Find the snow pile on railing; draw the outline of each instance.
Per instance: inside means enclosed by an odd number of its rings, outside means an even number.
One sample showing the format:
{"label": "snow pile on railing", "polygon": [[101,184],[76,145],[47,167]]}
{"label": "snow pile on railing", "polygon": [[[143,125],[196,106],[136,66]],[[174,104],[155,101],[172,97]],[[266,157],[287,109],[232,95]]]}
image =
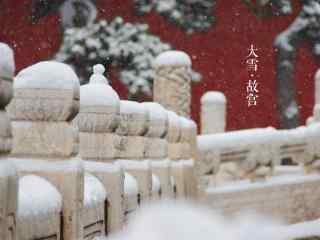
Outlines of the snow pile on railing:
{"label": "snow pile on railing", "polygon": [[18,210],[17,214],[19,218],[34,217],[48,214],[53,213],[59,213],[62,209],[62,199],[61,195],[55,187],[49,182],[45,179],[34,175],[27,175],[19,178],[19,189]]}

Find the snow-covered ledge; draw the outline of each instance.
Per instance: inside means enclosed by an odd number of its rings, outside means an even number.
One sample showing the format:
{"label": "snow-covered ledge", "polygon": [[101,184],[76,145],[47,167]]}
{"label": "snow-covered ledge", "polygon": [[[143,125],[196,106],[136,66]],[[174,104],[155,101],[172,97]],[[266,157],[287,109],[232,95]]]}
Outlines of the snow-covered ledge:
{"label": "snow-covered ledge", "polygon": [[272,167],[279,162],[279,146],[277,143],[280,135],[278,131],[272,128],[267,128],[263,129],[256,129],[244,130],[208,135],[202,135],[198,136],[199,159],[202,174],[210,173],[217,174],[220,164],[226,162],[234,162],[237,164],[237,168],[235,174],[239,178],[249,178],[254,181],[258,178],[263,178],[262,179],[271,174]]}

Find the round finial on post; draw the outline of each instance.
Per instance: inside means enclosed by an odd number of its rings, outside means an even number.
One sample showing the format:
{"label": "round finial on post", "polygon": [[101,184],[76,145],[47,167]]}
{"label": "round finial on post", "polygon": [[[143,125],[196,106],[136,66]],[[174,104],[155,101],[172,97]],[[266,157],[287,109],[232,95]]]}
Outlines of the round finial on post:
{"label": "round finial on post", "polygon": [[105,71],[105,67],[101,64],[95,64],[93,68],[93,73],[91,77],[90,78],[89,83],[94,84],[108,84],[108,80],[104,75]]}

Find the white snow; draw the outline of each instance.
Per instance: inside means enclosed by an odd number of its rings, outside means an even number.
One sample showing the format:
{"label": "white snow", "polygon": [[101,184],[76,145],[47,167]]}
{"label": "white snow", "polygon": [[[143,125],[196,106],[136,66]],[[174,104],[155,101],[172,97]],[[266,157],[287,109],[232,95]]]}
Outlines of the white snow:
{"label": "white snow", "polygon": [[52,61],[43,61],[28,67],[20,71],[16,77],[14,81],[14,88],[21,89],[19,88],[30,89],[55,89],[74,90],[75,86],[80,86],[79,80],[77,76],[72,68],[66,64],[58,62]]}
{"label": "white snow", "polygon": [[85,170],[89,171],[90,172],[104,172],[109,173],[120,172],[121,170],[120,166],[116,164],[110,163],[99,162],[91,161],[84,161],[84,166]]}
{"label": "white snow", "polygon": [[167,112],[164,108],[163,106],[158,103],[154,102],[143,102],[142,105],[148,110],[150,119],[157,120],[166,121],[167,119]]}
{"label": "white snow", "polygon": [[119,160],[115,163],[126,169],[146,169],[146,170],[150,169],[150,161],[148,160],[130,160],[123,159]]}
{"label": "white snow", "polygon": [[84,85],[80,87],[80,112],[81,110],[81,105],[86,107],[91,106],[114,106],[118,107],[120,100],[118,95],[108,83],[108,81],[103,75],[105,70],[104,65],[98,64],[93,67],[93,74],[90,79],[89,83]]}
{"label": "white snow", "polygon": [[222,133],[213,134],[205,135],[199,135],[197,138],[198,147],[200,151],[205,151],[222,148],[237,148],[241,146],[244,146],[248,144],[256,144],[266,142],[272,142],[278,140],[280,136],[280,132],[273,128],[269,127],[270,128],[261,128],[233,131]]}
{"label": "white snow", "polygon": [[[214,239],[231,240],[280,240],[297,239],[301,237],[320,236],[320,224],[319,220],[301,223],[293,225],[286,225],[278,220],[256,215],[251,213],[245,213],[241,214],[234,219],[224,218],[212,211],[211,209],[178,201],[164,201],[151,205],[145,205],[137,210],[135,215],[129,221],[128,226],[118,233],[107,238],[113,240],[124,240],[128,239],[133,240],[175,240],[179,239],[190,240],[210,240]],[[106,240],[103,236],[94,240]]]}
{"label": "white snow", "polygon": [[232,182],[232,184],[219,187],[213,187],[205,190],[209,193],[219,193],[239,192],[244,190],[265,188],[290,184],[294,184],[311,182],[320,180],[320,175],[318,174],[303,175],[293,174],[286,174],[288,175],[273,176],[267,179],[267,181],[259,182],[255,182],[253,183],[249,180],[242,180],[234,182]]}
{"label": "white snow", "polygon": [[299,223],[283,227],[279,232],[281,235],[285,236],[286,239],[295,239],[320,236],[320,220],[313,220],[315,221],[311,221]]}
{"label": "white snow", "polygon": [[143,104],[142,104],[138,102],[126,100],[121,100],[120,103],[120,114],[139,114],[143,115],[147,117],[147,112]]}
{"label": "white snow", "polygon": [[166,168],[170,167],[171,163],[169,159],[164,159],[162,160],[151,160],[150,162],[152,167],[161,168]]}
{"label": "white snow", "polygon": [[213,103],[226,103],[226,99],[225,95],[221,92],[215,91],[208,91],[210,92],[206,92],[201,98],[201,103],[208,103],[206,102]]}
{"label": "white snow", "polygon": [[33,175],[27,175],[20,178],[19,181],[18,205],[17,216],[20,218],[29,217],[48,214],[51,213],[59,213],[62,209],[62,197],[56,188],[49,182],[43,178]]}
{"label": "white snow", "polygon": [[131,175],[129,173],[125,172],[124,183],[124,192],[126,196],[137,196],[139,192],[138,188],[138,184],[136,179]]}
{"label": "white snow", "polygon": [[7,44],[0,42],[0,78],[13,78],[15,70],[14,54],[13,51]]}
{"label": "white snow", "polygon": [[84,181],[84,205],[85,207],[89,207],[96,206],[96,205],[105,201],[107,197],[107,193],[105,189],[103,184],[101,183],[99,179],[92,175],[86,172],[85,174]]}
{"label": "white snow", "polygon": [[118,95],[112,88],[112,87],[106,84],[95,83],[95,84],[90,83],[88,84],[82,85],[80,88],[80,112],[81,110],[81,106],[86,106],[84,107],[93,106],[119,106],[120,102],[120,100]]}
{"label": "white snow", "polygon": [[0,159],[0,178],[6,177],[13,176],[17,174],[16,171],[15,167],[14,166],[11,162],[6,160]]}
{"label": "white snow", "polygon": [[171,50],[173,51],[166,51],[162,53],[157,57],[155,59],[153,63],[153,64],[155,67],[171,65],[174,66],[191,66],[191,60],[189,56],[184,52],[180,51],[175,51]]}
{"label": "white snow", "polygon": [[37,160],[25,158],[26,159],[9,158],[9,159],[16,167],[18,171],[25,172],[37,172],[41,171],[54,172],[79,172],[83,171],[83,161],[80,159],[75,158],[70,160],[63,160],[53,159],[49,161],[47,160]]}
{"label": "white snow", "polygon": [[161,185],[159,177],[153,174],[152,175],[152,192],[159,192],[161,188]]}

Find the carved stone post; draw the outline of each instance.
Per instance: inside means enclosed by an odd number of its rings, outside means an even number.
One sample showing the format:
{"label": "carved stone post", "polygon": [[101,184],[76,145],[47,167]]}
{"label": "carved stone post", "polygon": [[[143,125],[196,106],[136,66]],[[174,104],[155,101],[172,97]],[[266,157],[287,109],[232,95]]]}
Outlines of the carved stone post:
{"label": "carved stone post", "polygon": [[173,111],[182,116],[188,117],[190,116],[191,106],[191,62],[190,58],[186,53],[179,51],[168,51],[159,55],[155,60],[154,64],[155,74],[153,94],[154,96],[154,101],[160,103],[164,107],[169,110]]}
{"label": "carved stone post", "polygon": [[[38,175],[46,179],[57,188],[63,199],[62,207],[63,223],[63,238],[66,240],[81,239],[83,237],[82,214],[81,210],[83,206],[83,184],[84,172],[80,160],[72,160],[74,148],[74,137],[72,127],[69,121],[77,114],[79,105],[79,82],[78,78],[72,69],[66,64],[55,62],[41,62],[23,70],[16,76],[14,84],[14,94],[11,102],[8,107],[8,111],[12,121],[13,143],[12,155],[20,160],[18,168],[19,175]],[[29,215],[23,215],[24,220],[21,220],[22,215],[18,215],[18,231],[21,239],[24,239],[24,225],[34,223],[44,224],[39,219],[37,214],[33,212]],[[40,238],[48,236],[38,235],[38,231],[27,233]],[[25,198],[19,198],[19,205],[24,203]],[[55,213],[57,217],[55,221],[60,221],[60,213]],[[37,200],[32,203],[37,209]],[[41,182],[35,181],[34,183],[35,187]],[[43,234],[50,234],[42,228]],[[43,198],[32,197],[40,201]],[[28,191],[28,189],[21,189],[19,191]],[[32,231],[36,231],[36,228],[31,228]],[[31,194],[37,194],[34,190]],[[51,234],[59,234],[56,231]],[[24,212],[21,208],[19,212]],[[46,201],[50,201],[49,197]],[[30,160],[31,157],[34,161]]]}
{"label": "carved stone post", "polygon": [[[167,198],[172,197],[172,190],[170,182],[170,164],[168,160],[168,146],[167,141],[165,138],[168,128],[168,121],[167,112],[160,104],[152,102],[147,102],[142,105],[147,109],[148,115],[148,130],[145,135],[146,139],[145,158],[151,161],[152,172],[153,176],[153,180],[159,177],[160,184],[161,198]],[[153,181],[153,195],[157,193],[156,181]],[[157,196],[153,196],[153,198],[157,198]]]}
{"label": "carved stone post", "polygon": [[80,152],[81,159],[87,160],[85,163],[85,170],[99,179],[103,185],[107,194],[107,199],[105,199],[105,205],[103,210],[99,210],[108,218],[104,220],[106,225],[106,234],[120,229],[122,225],[123,221],[123,171],[117,164],[113,164],[119,154],[120,138],[115,132],[116,128],[119,123],[120,100],[117,94],[108,83],[108,81],[103,75],[105,68],[101,65],[95,65],[93,69],[94,74],[92,75],[88,84],[81,86],[80,91],[80,110],[76,120],[77,127],[79,128]]}
{"label": "carved stone post", "polygon": [[201,134],[209,134],[220,133],[225,131],[226,123],[226,99],[223,93],[215,91],[209,91],[211,92],[207,92],[202,96],[201,101]]}
{"label": "carved stone post", "polygon": [[137,180],[139,189],[140,202],[145,201],[150,199],[151,195],[152,182],[151,181],[151,170],[149,161],[144,161],[145,151],[146,138],[144,136],[147,130],[147,126],[148,116],[147,112],[143,105],[137,102],[130,101],[124,100],[120,100],[120,121],[117,132],[121,137],[119,160],[120,165],[130,174]]}
{"label": "carved stone post", "polygon": [[[189,149],[183,149],[184,146],[180,143],[181,135],[181,122],[179,116],[175,113],[171,111],[168,111],[168,131],[166,136],[168,143],[168,157],[171,161],[171,183],[173,190],[174,197],[180,198],[184,198],[186,193],[185,189],[184,168],[181,159],[183,159],[182,155],[189,153]],[[184,152],[184,150],[187,150],[187,153]]]}

